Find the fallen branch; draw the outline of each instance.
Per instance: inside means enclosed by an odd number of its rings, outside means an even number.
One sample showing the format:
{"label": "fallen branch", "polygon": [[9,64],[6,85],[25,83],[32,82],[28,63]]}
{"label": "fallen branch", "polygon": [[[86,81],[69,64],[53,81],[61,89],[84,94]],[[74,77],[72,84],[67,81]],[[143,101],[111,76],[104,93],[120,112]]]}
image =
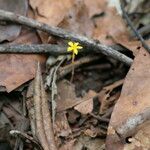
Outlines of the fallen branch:
{"label": "fallen branch", "polygon": [[[34,53],[48,53],[52,55],[59,55],[64,54],[68,54],[70,53],[66,51],[67,47],[66,46],[62,46],[55,44],[28,44],[30,45],[24,44],[19,44],[15,45],[3,44],[5,45],[0,45],[0,53],[21,53],[25,54]],[[112,48],[114,48],[118,51],[123,52],[121,51],[125,51],[127,50],[122,47],[118,45],[113,45]],[[90,52],[90,50],[86,50],[88,49],[81,51],[79,52],[83,52],[87,53],[87,51]]]}
{"label": "fallen branch", "polygon": [[0,53],[25,53],[23,54],[30,53],[48,53],[54,55],[67,54],[69,53],[65,50],[68,48],[65,47],[53,44],[36,44],[24,45],[20,44],[22,45],[0,45]]}
{"label": "fallen branch", "polygon": [[73,69],[75,69],[84,64],[89,63],[93,61],[95,61],[101,58],[99,57],[101,56],[90,57],[92,56],[87,56],[82,58],[81,58],[73,63],[70,64],[63,67],[58,70],[58,78],[62,78],[66,75],[71,72],[73,67],[75,68]]}
{"label": "fallen branch", "polygon": [[104,54],[120,61],[130,66],[132,64],[133,60],[125,55],[117,51],[112,48],[98,42],[94,40],[87,38],[87,37],[72,33],[64,30],[60,28],[56,27],[49,26],[43,23],[41,23],[35,20],[10,12],[2,10],[0,10],[0,20],[9,21],[20,24],[25,25],[29,27],[35,28],[44,32],[46,32],[54,36],[62,38],[67,40],[71,40],[80,42],[84,47],[87,47],[93,51],[91,52],[95,51],[100,52]]}

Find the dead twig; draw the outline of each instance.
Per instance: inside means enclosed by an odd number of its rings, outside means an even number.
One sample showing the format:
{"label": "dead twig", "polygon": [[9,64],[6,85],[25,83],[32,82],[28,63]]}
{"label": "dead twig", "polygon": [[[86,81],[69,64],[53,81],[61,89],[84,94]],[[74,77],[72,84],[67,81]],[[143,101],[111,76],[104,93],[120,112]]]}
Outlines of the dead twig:
{"label": "dead twig", "polygon": [[[34,53],[47,53],[53,55],[69,54],[70,53],[66,51],[67,47],[66,46],[62,46],[55,44],[28,44],[30,45],[24,44],[16,44],[18,45],[12,44],[2,44],[4,45],[0,45],[0,53],[21,53],[25,54]],[[114,46],[110,46],[114,49],[118,51],[125,51],[127,50],[122,47],[118,45],[112,45]],[[85,50],[83,51],[80,52],[86,53],[91,51],[88,50]],[[92,52],[95,53],[95,51]]]}
{"label": "dead twig", "polygon": [[53,44],[34,44],[26,45],[20,44],[22,45],[0,45],[0,53],[25,53],[23,54],[30,53],[48,53],[54,55],[68,54],[69,53],[65,50],[68,49],[64,46],[61,46]]}
{"label": "dead twig", "polygon": [[106,118],[103,118],[99,116],[94,114],[95,113],[90,113],[91,116],[102,122],[104,122],[109,123],[110,119]]}
{"label": "dead twig", "polygon": [[134,33],[141,42],[144,48],[149,52],[150,52],[150,48],[145,42],[142,36],[141,35],[136,29],[133,25],[129,17],[128,16],[128,15],[125,10],[122,3],[121,4],[121,10],[122,8],[123,15],[131,29],[132,29]]}
{"label": "dead twig", "polygon": [[49,25],[44,24],[32,19],[10,12],[2,10],[0,10],[0,20],[2,20],[16,23],[28,26],[29,27],[35,28],[42,31],[46,32],[54,36],[62,38],[68,40],[79,41],[85,47],[89,47],[90,50],[100,52],[104,54],[120,61],[130,66],[132,64],[133,60],[125,55],[117,51],[112,48],[98,42],[94,40],[87,38],[87,37],[76,34],[69,32],[57,27],[47,26]]}
{"label": "dead twig", "polygon": [[87,56],[82,58],[81,58],[73,63],[70,64],[66,66],[59,69],[58,72],[59,70],[58,74],[58,78],[62,78],[63,77],[72,71],[73,66],[74,68],[75,69],[84,64],[91,63],[89,62],[95,61],[101,58],[101,56],[97,56],[91,57],[92,56]]}
{"label": "dead twig", "polygon": [[58,94],[56,81],[57,79],[57,72],[59,68],[66,58],[65,56],[63,59],[62,57],[62,59],[57,66],[54,67],[54,70],[52,78],[51,89],[51,96],[52,110],[52,116],[53,126],[54,126],[56,111],[56,106],[57,108],[55,98],[57,95]]}
{"label": "dead twig", "polygon": [[[150,24],[149,24],[147,25],[146,25],[139,29],[138,32],[143,36],[150,34]],[[135,37],[136,36],[133,32],[133,37]]]}

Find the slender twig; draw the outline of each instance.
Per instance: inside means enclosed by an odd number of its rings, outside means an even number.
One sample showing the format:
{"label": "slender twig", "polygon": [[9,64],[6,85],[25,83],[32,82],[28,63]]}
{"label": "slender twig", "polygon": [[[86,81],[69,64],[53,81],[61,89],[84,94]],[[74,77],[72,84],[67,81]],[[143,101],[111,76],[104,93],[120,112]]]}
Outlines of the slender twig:
{"label": "slender twig", "polygon": [[100,121],[109,123],[110,119],[106,118],[103,118],[99,116],[94,114],[95,113],[89,113],[91,116],[99,120]]}
{"label": "slender twig", "polygon": [[145,42],[142,36],[141,35],[136,29],[133,25],[129,17],[128,16],[128,15],[125,10],[122,3],[121,2],[121,7],[123,14],[123,15],[127,22],[130,27],[133,31],[137,37],[141,42],[144,48],[149,52],[150,52],[150,48]]}
{"label": "slender twig", "polygon": [[44,24],[32,19],[10,12],[2,10],[0,10],[0,20],[2,20],[16,23],[28,26],[29,27],[35,28],[42,31],[46,32],[54,36],[62,38],[67,40],[71,40],[80,42],[84,47],[88,47],[92,49],[92,51],[96,51],[100,52],[104,54],[120,61],[126,64],[127,65],[131,65],[133,61],[132,59],[121,53],[117,51],[112,48],[98,42],[94,40],[87,38],[87,37],[76,34],[69,32],[57,27],[48,26],[47,24]]}
{"label": "slender twig", "polygon": [[[143,36],[150,34],[150,24],[149,24],[147,25],[146,25],[139,29],[138,32]],[[135,36],[134,34],[133,36]]]}
{"label": "slender twig", "polygon": [[56,113],[56,107],[57,107],[55,98],[57,95],[58,94],[56,81],[57,79],[57,72],[62,63],[65,61],[66,57],[63,57],[62,59],[57,66],[54,67],[54,70],[52,78],[51,89],[51,98],[52,110],[52,114],[53,128],[54,126],[55,119]]}
{"label": "slender twig", "polygon": [[58,71],[58,78],[62,78],[63,77],[72,71],[73,66],[74,68],[74,69],[79,67],[80,66],[84,64],[91,63],[89,62],[95,61],[101,58],[101,56],[96,56],[90,57],[92,56],[88,56],[81,58],[73,63],[70,64],[65,66],[65,67],[60,68]]}

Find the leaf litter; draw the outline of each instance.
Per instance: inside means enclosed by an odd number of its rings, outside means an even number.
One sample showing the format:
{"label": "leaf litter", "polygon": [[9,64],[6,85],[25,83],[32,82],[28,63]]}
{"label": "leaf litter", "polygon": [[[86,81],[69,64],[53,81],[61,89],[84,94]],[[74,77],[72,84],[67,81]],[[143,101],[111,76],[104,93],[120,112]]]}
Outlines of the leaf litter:
{"label": "leaf litter", "polygon": [[[89,53],[79,53],[73,63],[71,63],[71,57],[67,56],[52,56],[40,54],[0,54],[0,84],[1,96],[0,106],[1,110],[0,119],[1,134],[0,139],[0,146],[18,149],[33,149],[35,148],[47,150],[71,150],[69,149],[78,150],[86,149],[93,150],[128,150],[141,149],[145,150],[150,148],[149,141],[149,96],[149,54],[144,48],[141,43],[135,36],[132,31],[128,28],[128,24],[121,15],[120,1],[96,0],[91,1],[89,0],[47,0],[43,1],[39,0],[29,0],[28,5],[25,0],[18,3],[12,2],[7,5],[8,1],[0,1],[0,8],[24,15],[49,25],[59,27],[72,32],[86,36],[106,45],[110,46],[131,58],[135,59],[130,68],[119,62],[118,61],[100,54],[95,54],[94,49]],[[10,25],[4,21],[0,27],[0,38],[1,46],[5,45],[34,44],[55,44],[63,46],[68,42],[63,39],[54,37],[38,30],[11,23]],[[149,24],[148,18],[148,1],[135,2],[126,1],[126,9],[134,25],[144,38],[146,43],[149,44],[149,31],[144,28]],[[75,70],[72,83],[70,80],[73,68]],[[83,47],[83,52],[87,49],[92,47]],[[14,129],[21,134],[15,135]],[[144,14],[142,15],[137,13],[137,10]],[[14,136],[13,138],[10,136],[9,131]],[[4,4],[6,8],[3,8]]]}

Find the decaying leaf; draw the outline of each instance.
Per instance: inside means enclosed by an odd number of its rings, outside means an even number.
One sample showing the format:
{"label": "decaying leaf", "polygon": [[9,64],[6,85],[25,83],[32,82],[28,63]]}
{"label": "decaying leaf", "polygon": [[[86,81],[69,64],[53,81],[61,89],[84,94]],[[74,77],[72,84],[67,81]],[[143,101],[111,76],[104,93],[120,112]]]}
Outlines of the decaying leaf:
{"label": "decaying leaf", "polygon": [[[1,9],[14,12],[15,13],[22,15],[26,15],[28,6],[27,4],[27,0],[0,0],[0,9]],[[0,42],[7,40],[5,41],[11,41],[15,39],[19,35],[21,30],[21,26],[17,25],[10,24],[4,23],[3,25],[1,21],[0,24]]]}
{"label": "decaying leaf", "polygon": [[[30,5],[34,11],[35,17],[34,19],[52,26],[58,26],[59,24],[64,18],[67,14],[68,12],[72,7],[74,3],[74,0],[43,0],[29,0]],[[42,41],[42,42],[47,43],[49,35],[39,31],[40,32],[38,32]]]}
{"label": "decaying leaf", "polygon": [[118,99],[120,95],[120,91],[114,91],[114,93],[112,93],[114,89],[115,90],[118,86],[119,88],[123,83],[124,80],[120,80],[118,81],[117,81],[110,85],[103,88],[100,92],[98,96],[99,100],[101,104],[100,109],[100,114],[104,114],[108,108],[115,104],[116,100],[118,100]]}
{"label": "decaying leaf", "polygon": [[[96,96],[95,92],[88,92],[90,93],[84,96],[86,97],[80,98],[76,97],[75,90],[75,86],[66,80],[65,80],[58,82],[58,98],[56,102],[57,104],[57,112],[63,111],[73,107],[79,104],[80,105],[81,103],[81,106],[77,106],[77,108],[79,108],[80,111],[80,108],[78,107],[81,107],[86,105],[88,103],[85,101],[89,101],[90,102],[94,96]],[[92,107],[91,105],[90,108]],[[89,109],[85,110],[86,111]]]}
{"label": "decaying leaf", "polygon": [[82,102],[73,108],[82,114],[87,114],[92,112],[93,108],[93,96],[94,98],[97,94],[93,91],[89,91],[84,98],[86,99],[88,99]]}
{"label": "decaying leaf", "polygon": [[83,0],[81,1],[74,0],[76,1],[73,3],[75,3],[70,11],[69,10],[66,16],[65,16],[63,20],[59,25],[59,26],[75,33],[78,33],[84,35],[88,37],[92,37],[91,36],[93,32],[94,26],[89,16],[89,11],[87,6]]}
{"label": "decaying leaf", "polygon": [[123,149],[124,145],[121,140],[125,140],[126,137],[136,134],[136,131],[139,125],[150,118],[149,110],[150,108],[150,103],[149,99],[150,95],[149,89],[150,91],[150,84],[149,86],[150,78],[150,73],[149,69],[150,65],[150,55],[147,51],[143,50],[142,49],[136,57],[133,64],[130,69],[125,80],[120,98],[115,106],[111,119],[109,126],[115,130],[115,134],[109,134],[107,138],[107,149],[110,150],[118,149],[119,150]]}
{"label": "decaying leaf", "polygon": [[93,1],[89,0],[84,0],[84,2],[88,10],[88,14],[91,19],[94,15],[97,15],[103,13],[103,12],[105,9],[107,5],[107,1],[105,0],[99,1],[101,0],[91,0]]}
{"label": "decaying leaf", "polygon": [[56,114],[56,119],[54,127],[55,134],[59,137],[66,137],[70,134],[72,133],[71,129],[69,125],[66,117],[66,113],[65,112],[61,112]]}
{"label": "decaying leaf", "polygon": [[[115,43],[117,43],[117,39],[124,39],[122,40],[128,39],[129,35],[129,33],[125,24],[121,16],[119,15],[114,7],[110,8],[106,7],[107,9],[104,10],[104,14],[103,15],[99,17],[94,19],[96,27],[93,33],[93,37],[96,39],[97,39],[103,43],[111,45]],[[116,27],[117,24],[117,29]]]}
{"label": "decaying leaf", "polygon": [[30,4],[34,11],[35,11],[36,15],[35,19],[39,21],[53,26],[57,26],[63,19],[68,12],[68,10],[72,7],[73,3],[73,0],[56,0],[58,1],[54,0],[43,0],[45,1],[39,0],[29,0]]}
{"label": "decaying leaf", "polygon": [[[5,87],[6,92],[10,92],[18,87],[24,83],[34,78],[35,77],[36,67],[37,62],[39,61],[42,63],[46,62],[45,61],[45,57],[41,55],[37,55],[27,54],[29,55],[23,54],[1,54],[0,57],[0,85],[1,87]],[[31,30],[26,30],[22,32],[22,34],[11,44],[22,44],[20,43],[26,44],[24,43],[31,44],[35,44],[39,42],[39,40],[37,37],[35,32],[31,32]]]}
{"label": "decaying leaf", "polygon": [[144,123],[137,132],[134,136],[128,139],[129,143],[124,145],[124,149],[122,150],[138,150],[136,149],[148,150],[150,147],[150,121],[148,121]]}
{"label": "decaying leaf", "polygon": [[58,97],[56,102],[57,104],[57,112],[65,110],[71,108],[76,105],[80,102],[80,99],[76,97],[75,90],[75,89],[74,85],[69,82],[70,81],[64,80],[62,81],[60,81],[57,86],[58,86]]}

